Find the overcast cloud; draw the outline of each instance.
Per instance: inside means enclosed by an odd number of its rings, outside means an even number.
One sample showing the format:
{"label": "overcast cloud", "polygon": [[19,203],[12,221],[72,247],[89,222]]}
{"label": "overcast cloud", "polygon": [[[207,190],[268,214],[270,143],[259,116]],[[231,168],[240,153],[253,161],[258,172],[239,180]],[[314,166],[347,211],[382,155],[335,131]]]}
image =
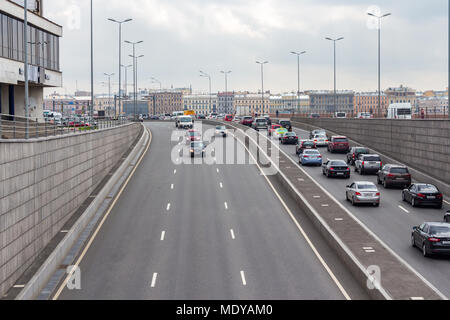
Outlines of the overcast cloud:
{"label": "overcast cloud", "polygon": [[[359,91],[374,91],[377,87],[377,30],[372,28],[366,12],[372,6],[378,6],[383,13],[391,11],[392,15],[382,21],[382,87],[404,84],[420,90],[431,89],[444,90],[447,86],[448,51],[447,0],[387,0],[383,1],[349,0],[130,0],[94,0],[95,64],[95,89],[97,93],[108,91],[100,82],[107,80],[102,73],[117,73],[113,80],[116,89],[118,81],[118,25],[108,21],[108,17],[119,19],[134,18],[133,22],[123,25],[123,39],[132,41],[145,40],[138,48],[137,53],[146,55],[139,63],[139,88],[159,88],[149,78],[155,77],[161,80],[164,87],[193,87],[194,91],[206,91],[208,87],[207,79],[199,77],[199,69],[211,73],[213,80],[213,91],[224,90],[224,79],[219,70],[231,70],[228,89],[257,91],[260,87],[260,68],[254,61],[264,59],[270,62],[265,68],[265,89],[275,92],[296,91],[297,83],[296,58],[289,51],[307,50],[301,61],[301,89],[333,89],[333,58],[332,43],[323,37],[346,37],[337,46],[338,76],[338,89],[351,89]],[[90,90],[89,0],[45,0],[45,16],[64,27],[64,36],[61,40],[61,62],[65,87],[58,92],[74,92],[77,80],[79,90]],[[123,64],[131,64],[131,45],[123,44]],[[78,20],[77,10],[81,13]]]}

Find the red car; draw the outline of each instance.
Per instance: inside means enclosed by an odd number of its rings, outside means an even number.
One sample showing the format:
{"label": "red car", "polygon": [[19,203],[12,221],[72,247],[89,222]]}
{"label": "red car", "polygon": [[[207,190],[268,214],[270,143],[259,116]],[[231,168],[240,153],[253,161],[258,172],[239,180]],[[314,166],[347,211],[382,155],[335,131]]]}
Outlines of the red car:
{"label": "red car", "polygon": [[192,129],[188,131],[187,130],[186,139],[188,143],[196,141],[201,141],[201,135],[199,131]]}
{"label": "red car", "polygon": [[224,119],[224,121],[228,122],[232,122],[233,120],[233,115],[226,115]]}
{"label": "red car", "polygon": [[347,137],[343,136],[332,136],[328,144],[328,151],[332,153],[339,152],[347,153],[350,151],[350,147],[349,142]]}
{"label": "red car", "polygon": [[253,122],[253,118],[250,116],[244,116],[241,121],[240,124],[247,126],[251,126]]}
{"label": "red car", "polygon": [[269,128],[269,131],[268,132],[269,136],[272,136],[275,131],[276,130],[281,128],[281,126],[277,124],[273,124],[275,125],[271,125]]}

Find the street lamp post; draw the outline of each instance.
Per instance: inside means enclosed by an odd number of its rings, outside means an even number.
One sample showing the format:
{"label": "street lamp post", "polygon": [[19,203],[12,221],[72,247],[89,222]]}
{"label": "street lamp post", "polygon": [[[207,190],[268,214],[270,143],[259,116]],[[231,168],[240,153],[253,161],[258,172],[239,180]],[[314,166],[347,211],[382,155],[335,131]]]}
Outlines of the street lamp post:
{"label": "street lamp post", "polygon": [[[131,64],[126,66],[125,65],[121,65],[125,70],[125,78],[124,91],[125,95],[123,96],[128,97],[128,85],[127,80],[128,68],[134,66]],[[120,114],[120,109],[119,112]]]}
{"label": "street lamp post", "polygon": [[91,88],[91,100],[89,113],[90,115],[90,120],[91,122],[93,118],[94,108],[94,74],[94,63],[93,58],[94,54],[94,50],[93,45],[94,47],[93,34],[93,0],[91,0],[90,3],[90,12],[91,18],[90,16],[91,38]]}
{"label": "street lamp post", "polygon": [[200,71],[200,75],[201,77],[205,77],[209,79],[209,92],[210,100],[210,104],[209,108],[210,112],[214,112],[215,110],[212,109],[212,101],[211,84],[211,76],[208,74],[202,71]]}
{"label": "street lamp post", "polygon": [[[118,24],[119,26],[119,93],[118,97],[119,101],[119,108],[120,110],[121,96],[121,78],[122,80],[121,73],[121,57],[122,33],[122,24],[125,23],[132,21],[132,19],[126,19],[122,21],[118,21],[114,19],[110,18],[108,20]],[[116,111],[115,109],[115,116],[117,116]]]}
{"label": "street lamp post", "polygon": [[25,135],[27,140],[29,137],[29,90],[28,67],[28,32],[27,33],[28,26],[28,20],[27,11],[28,13],[27,1],[24,1],[24,46],[25,50],[24,55],[25,55],[24,59],[24,63],[25,91],[25,108],[26,126]]}
{"label": "street lamp post", "polygon": [[381,113],[381,19],[391,15],[391,13],[389,13],[379,16],[376,15],[371,13],[368,13],[368,15],[378,19],[378,105],[377,116],[380,117]]}
{"label": "street lamp post", "polygon": [[[262,88],[261,92],[262,96],[262,110],[265,110],[264,109],[264,72],[263,68],[265,64],[270,63],[267,61],[262,62],[256,61],[257,64],[260,64],[261,68],[261,80]],[[261,111],[263,112],[265,111]]]}
{"label": "street lamp post", "polygon": [[345,39],[342,37],[335,39],[334,39],[327,37],[326,40],[333,41],[334,47],[334,108],[333,113],[337,111],[337,101],[336,84],[336,42]]}
{"label": "street lamp post", "polygon": [[[111,103],[111,76],[115,75],[114,74],[114,73],[109,74],[105,73],[103,74],[108,77],[108,106],[110,111]],[[117,115],[116,112],[116,108],[115,111],[114,115],[116,116]]]}
{"label": "street lamp post", "polygon": [[136,73],[137,75],[136,68],[137,67],[136,65],[137,61],[135,52],[135,48],[136,44],[139,44],[143,42],[143,41],[132,42],[130,41],[124,41],[127,43],[132,45],[133,47],[133,55],[131,55],[129,56],[133,58],[133,75],[134,81],[133,79],[134,87],[134,117],[136,118],[137,98],[137,84]]}
{"label": "street lamp post", "polygon": [[228,97],[227,95],[228,91],[227,82],[228,74],[232,73],[232,71],[221,71],[221,73],[225,75],[225,94],[226,104],[225,109],[226,107],[226,113],[228,113]]}
{"label": "street lamp post", "polygon": [[300,56],[306,53],[306,51],[299,52],[291,51],[291,54],[293,54],[297,56],[297,62],[298,84],[297,96],[298,102],[298,110],[300,113]]}

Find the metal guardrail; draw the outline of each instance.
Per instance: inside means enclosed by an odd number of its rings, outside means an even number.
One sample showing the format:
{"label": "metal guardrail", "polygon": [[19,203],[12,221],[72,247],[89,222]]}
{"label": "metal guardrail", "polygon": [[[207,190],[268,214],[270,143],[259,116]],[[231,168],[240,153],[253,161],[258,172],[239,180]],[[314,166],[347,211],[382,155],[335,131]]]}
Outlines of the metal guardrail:
{"label": "metal guardrail", "polygon": [[82,133],[93,130],[97,130],[121,126],[130,122],[128,119],[122,117],[116,118],[109,117],[94,119],[75,117],[68,117],[60,120],[53,118],[28,118],[6,114],[0,114],[0,139],[30,139],[53,136]]}

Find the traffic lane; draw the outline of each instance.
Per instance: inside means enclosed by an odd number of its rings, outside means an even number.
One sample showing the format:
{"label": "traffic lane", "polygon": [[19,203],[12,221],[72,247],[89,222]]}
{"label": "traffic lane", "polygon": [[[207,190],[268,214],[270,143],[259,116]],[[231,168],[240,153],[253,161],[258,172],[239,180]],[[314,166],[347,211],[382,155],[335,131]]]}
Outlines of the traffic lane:
{"label": "traffic lane", "polygon": [[153,138],[151,147],[110,214],[80,264],[81,276],[81,290],[64,290],[59,299],[141,299],[146,294],[148,279],[147,274],[151,272],[152,264],[160,249],[158,240],[164,225],[164,218],[163,212],[167,203],[168,187],[172,177],[167,174],[172,168],[171,162],[166,160],[166,155],[171,151],[171,144],[165,139],[167,127],[159,124],[152,128],[152,134]]}
{"label": "traffic lane", "polygon": [[[439,210],[432,208],[414,208],[401,200],[401,189],[385,189],[381,186],[378,186],[381,193],[381,203],[379,208],[369,206],[353,206],[345,200],[345,188],[352,181],[370,181],[377,184],[376,175],[366,175],[362,176],[352,170],[352,175],[350,179],[329,179],[322,175],[322,169],[318,167],[303,167],[309,174],[351,212],[400,256],[447,296],[450,296],[450,257],[441,257],[430,259],[422,258],[420,250],[410,247],[410,237],[413,226],[417,226],[426,221],[442,221],[445,210]],[[319,148],[323,158],[346,160],[346,154],[330,154],[326,148]],[[293,160],[298,162],[298,157],[295,153],[295,146],[285,146],[280,146]],[[295,132],[303,139],[309,139],[309,132],[294,128]],[[406,209],[409,213],[402,210],[400,206]]]}

